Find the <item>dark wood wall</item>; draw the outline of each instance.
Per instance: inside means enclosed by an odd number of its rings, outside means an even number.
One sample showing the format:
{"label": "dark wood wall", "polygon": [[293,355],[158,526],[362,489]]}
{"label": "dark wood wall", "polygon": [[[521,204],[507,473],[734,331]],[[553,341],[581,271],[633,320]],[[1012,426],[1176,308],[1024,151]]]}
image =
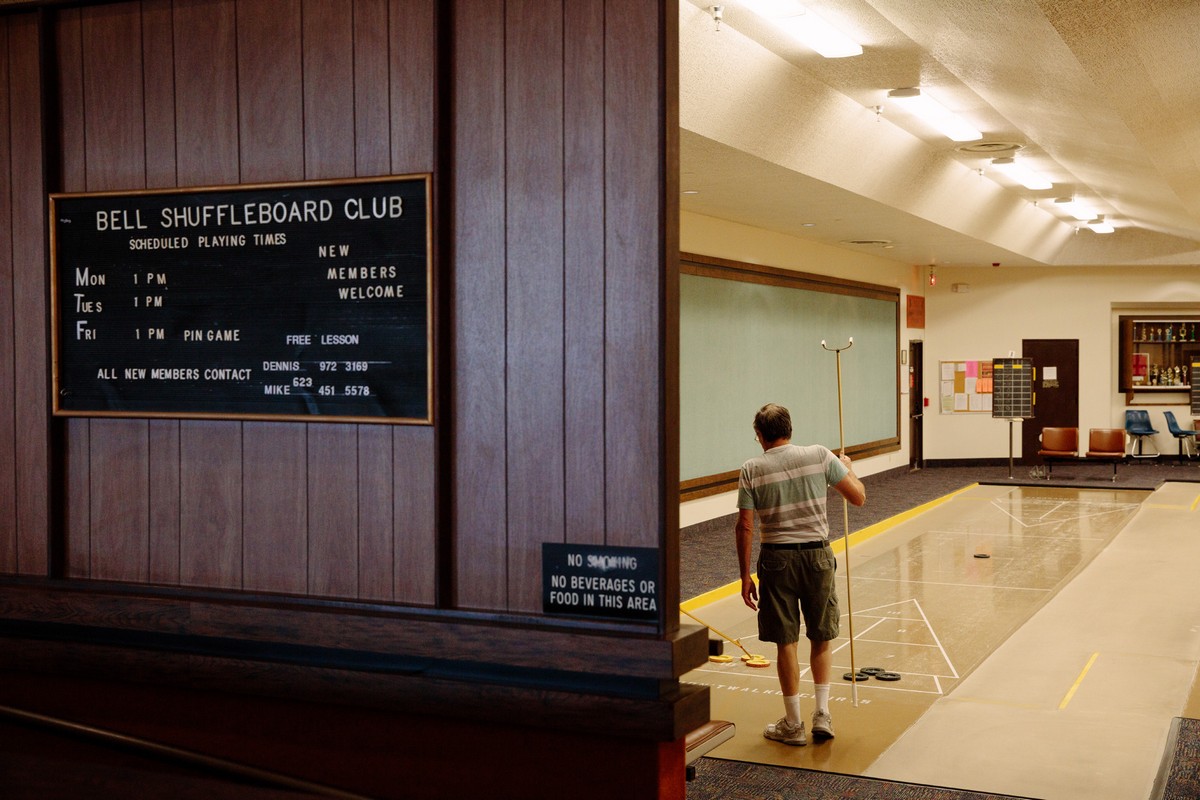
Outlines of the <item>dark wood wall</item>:
{"label": "dark wood wall", "polygon": [[[647,22],[644,2],[548,0],[442,3],[431,0],[143,0],[4,16],[6,148],[0,166],[11,190],[0,213],[14,246],[0,254],[0,352],[0,396],[13,398],[14,413],[0,418],[0,573],[43,576],[57,564],[62,577],[399,603],[403,605],[537,614],[541,607],[541,543],[568,542],[662,548],[667,600],[677,600],[673,542],[677,477],[675,437],[663,411],[672,400],[674,271],[662,267],[677,251],[673,225],[658,224],[673,213],[674,108],[658,102],[673,68],[659,41],[669,13]],[[44,191],[88,192],[349,178],[425,172],[435,174],[436,414],[434,426],[195,420],[48,419]]]}
{"label": "dark wood wall", "polygon": [[[683,799],[684,736],[708,719],[708,688],[679,681],[707,657],[706,631],[678,625],[677,258],[677,7],[661,0],[144,0],[30,3],[0,20],[0,700],[378,796],[465,796]],[[247,421],[51,417],[46,193],[215,186],[412,173],[433,174],[435,424],[422,426]],[[660,552],[659,618],[646,623],[541,619],[541,547],[544,541],[646,547]],[[489,743],[465,766],[463,741]],[[231,727],[229,708],[254,722]]]}
{"label": "dark wood wall", "polygon": [[45,575],[49,568],[48,532],[50,523],[50,436],[47,385],[48,350],[46,332],[48,325],[44,194],[42,97],[44,80],[40,66],[43,36],[37,15],[21,15],[6,19],[0,30],[0,121],[0,239],[0,573]]}

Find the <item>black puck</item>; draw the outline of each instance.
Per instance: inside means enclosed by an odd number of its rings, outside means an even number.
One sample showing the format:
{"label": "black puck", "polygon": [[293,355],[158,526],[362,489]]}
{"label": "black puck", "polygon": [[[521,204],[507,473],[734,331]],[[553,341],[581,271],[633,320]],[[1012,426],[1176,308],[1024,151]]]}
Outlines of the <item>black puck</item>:
{"label": "black puck", "polygon": [[895,672],[885,671],[879,673],[874,676],[877,680],[887,681],[891,682],[900,681],[902,676]]}

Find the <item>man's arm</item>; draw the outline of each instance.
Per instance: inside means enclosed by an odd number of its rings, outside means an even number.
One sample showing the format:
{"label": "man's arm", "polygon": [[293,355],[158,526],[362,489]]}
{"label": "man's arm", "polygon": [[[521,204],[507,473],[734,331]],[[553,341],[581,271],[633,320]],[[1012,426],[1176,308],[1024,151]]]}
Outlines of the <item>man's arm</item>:
{"label": "man's arm", "polygon": [[866,493],[865,486],[853,471],[850,458],[844,454],[838,457],[848,470],[848,474],[833,487],[848,501],[854,506],[863,506],[866,500]]}
{"label": "man's arm", "polygon": [[736,546],[741,579],[741,592],[743,601],[751,610],[757,610],[758,591],[752,577],[750,565],[754,532],[753,521],[754,511],[750,509],[739,509],[735,530]]}

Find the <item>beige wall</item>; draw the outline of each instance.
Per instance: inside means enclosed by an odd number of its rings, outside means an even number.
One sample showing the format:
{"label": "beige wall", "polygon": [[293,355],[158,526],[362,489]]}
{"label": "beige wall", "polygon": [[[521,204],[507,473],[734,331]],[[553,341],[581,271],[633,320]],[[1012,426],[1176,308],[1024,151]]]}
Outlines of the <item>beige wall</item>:
{"label": "beige wall", "polygon": [[[1080,427],[1123,427],[1125,399],[1117,390],[1117,316],[1123,314],[1176,312],[1195,313],[1200,306],[1200,269],[1195,267],[1053,268],[938,267],[936,287],[928,287],[924,269],[718,219],[685,212],[681,216],[681,249],[689,252],[898,287],[901,291],[901,347],[913,339],[924,339],[924,386],[930,405],[925,415],[924,456],[927,460],[1008,458],[1009,425],[986,414],[941,415],[937,406],[939,360],[984,359],[1021,354],[1022,339],[1053,338],[1079,339],[1080,379]],[[681,504],[680,524],[684,526],[735,512],[733,492]],[[901,451],[863,460],[855,469],[864,477],[909,463],[908,425],[901,424]],[[1160,417],[1163,410],[1173,410],[1186,427],[1189,407],[1151,406],[1159,452],[1171,453],[1177,448]],[[910,292],[926,296],[926,329],[907,329],[903,313]],[[1014,454],[1020,455],[1020,431],[1014,431]],[[969,284],[969,292],[953,292],[955,283]],[[907,419],[907,395],[903,396],[902,419]]]}
{"label": "beige wall", "polygon": [[[1200,306],[1200,271],[1195,267],[1132,266],[1079,268],[938,268],[938,285],[928,289],[925,358],[925,385],[932,412],[925,416],[925,457],[929,459],[996,458],[1008,455],[1008,425],[985,415],[940,415],[934,407],[938,360],[1001,357],[1013,351],[1020,356],[1022,339],[1079,339],[1079,427],[1124,427],[1125,396],[1117,391],[1117,316],[1142,312],[1195,313]],[[1172,409],[1186,426],[1190,415],[1180,392],[1178,406],[1150,406],[1152,421],[1160,432],[1155,441],[1161,453],[1177,449],[1162,420],[1161,411]],[[954,293],[954,283],[968,283],[970,292]],[[1014,452],[1020,455],[1020,432],[1014,434]]]}

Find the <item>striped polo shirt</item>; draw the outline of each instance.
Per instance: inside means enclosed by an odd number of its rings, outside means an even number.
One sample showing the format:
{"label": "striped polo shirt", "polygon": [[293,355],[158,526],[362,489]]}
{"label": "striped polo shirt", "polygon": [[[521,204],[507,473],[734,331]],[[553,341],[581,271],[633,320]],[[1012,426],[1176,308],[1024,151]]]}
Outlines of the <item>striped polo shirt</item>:
{"label": "striped polo shirt", "polygon": [[829,530],[826,508],[828,487],[838,483],[848,474],[848,470],[834,453],[824,446],[786,444],[767,450],[760,456],[747,460],[740,470],[737,507],[757,511],[763,543],[800,543],[828,538]]}

